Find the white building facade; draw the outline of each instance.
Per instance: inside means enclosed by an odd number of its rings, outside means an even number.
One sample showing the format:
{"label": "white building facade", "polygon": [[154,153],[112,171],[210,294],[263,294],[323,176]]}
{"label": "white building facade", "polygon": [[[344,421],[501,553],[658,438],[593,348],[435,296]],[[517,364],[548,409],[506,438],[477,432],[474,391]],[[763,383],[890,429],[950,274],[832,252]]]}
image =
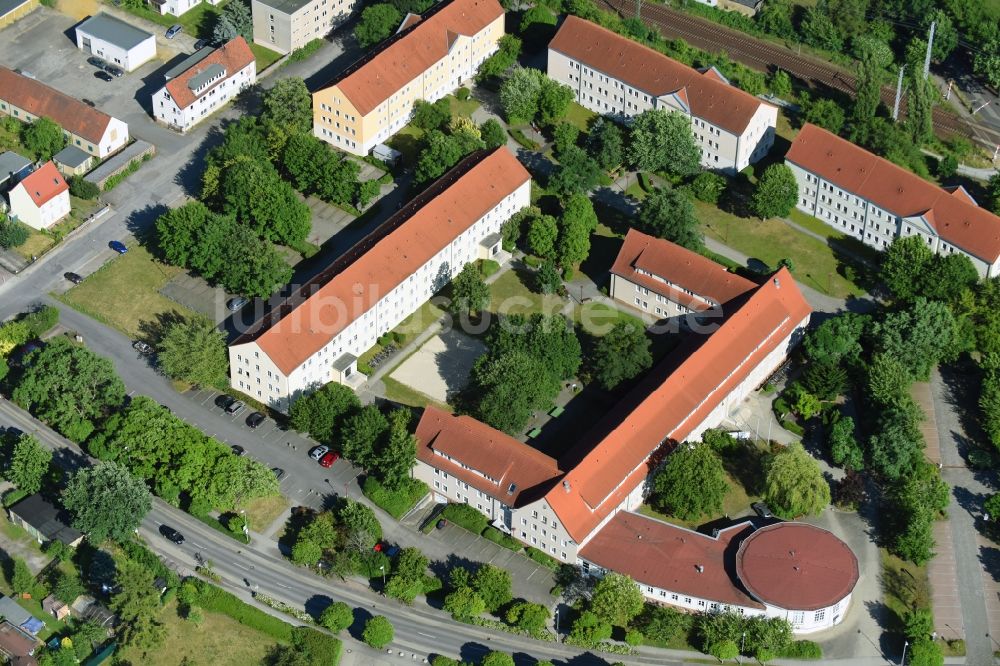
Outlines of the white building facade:
{"label": "white building facade", "polygon": [[816,126],[807,124],[798,135],[784,161],[795,176],[800,190],[796,208],[875,249],[885,250],[897,237],[919,236],[936,255],[959,253],[968,257],[981,276],[992,277],[1000,274],[1000,218],[980,207],[962,188],[949,192]]}
{"label": "white building facade", "polygon": [[237,96],[256,82],[256,61],[244,38],[240,36],[218,49],[206,48],[210,52],[202,57],[200,52],[191,57],[198,60],[182,71],[174,73],[166,85],[153,95],[153,111],[155,119],[181,132],[185,132]]}
{"label": "white building facade", "polygon": [[135,27],[128,23],[108,14],[101,13],[88,19],[75,28],[77,47],[85,52],[99,57],[121,68],[126,72],[130,72],[156,57],[156,45],[154,35]]}
{"label": "white building facade", "polygon": [[549,77],[572,88],[577,102],[594,112],[626,120],[653,108],[682,113],[690,119],[694,136],[702,152],[701,165],[706,169],[734,174],[766,156],[773,144],[777,119],[777,109],[734,87],[714,69],[698,72],[651,49],[578,17],[569,16],[549,46],[547,72]]}
{"label": "white building facade", "polygon": [[161,14],[168,15],[180,16],[199,5],[204,3],[216,6],[220,4],[222,0],[148,0],[150,6]]}
{"label": "white building facade", "polygon": [[[453,234],[425,218],[414,224],[423,212],[419,210],[331,280],[281,322],[256,336],[243,336],[229,347],[232,386],[253,398],[285,411],[292,399],[332,381],[352,384],[357,371],[357,357],[375,345],[378,337],[393,329],[458,274],[467,263],[500,257],[500,226],[514,214],[530,204],[530,176],[504,147],[486,157],[442,193],[442,201],[454,196],[479,197],[476,206],[483,206],[477,218],[455,226],[458,231]],[[420,263],[406,275],[390,278],[391,268],[375,268],[405,254],[412,262],[429,246],[420,241],[433,232],[434,252],[419,256]],[[295,338],[305,338],[310,351],[295,350],[293,355],[286,354],[288,344],[296,344]],[[494,189],[480,179],[485,173],[507,180],[509,187],[498,180]],[[428,232],[411,239],[407,236],[423,226]],[[323,335],[321,328],[336,332]],[[417,242],[423,247],[410,250]],[[497,168],[508,169],[505,176]]]}
{"label": "white building facade", "polygon": [[30,227],[39,230],[48,229],[70,214],[71,208],[70,196],[67,183],[51,161],[24,178],[8,193],[11,216]]}

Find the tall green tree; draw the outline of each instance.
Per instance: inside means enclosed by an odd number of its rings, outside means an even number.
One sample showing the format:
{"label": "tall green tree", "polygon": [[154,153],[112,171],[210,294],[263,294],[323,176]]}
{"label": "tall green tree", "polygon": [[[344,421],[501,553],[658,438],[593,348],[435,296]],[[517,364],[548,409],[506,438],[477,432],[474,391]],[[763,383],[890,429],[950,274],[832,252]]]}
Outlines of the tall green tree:
{"label": "tall green tree", "polygon": [[627,154],[629,162],[639,170],[648,171],[664,171],[677,176],[687,176],[698,172],[700,168],[701,151],[695,140],[691,127],[690,119],[682,113],[660,109],[651,109],[640,114],[633,121]]}
{"label": "tall green tree", "polygon": [[511,573],[505,569],[489,564],[483,564],[473,575],[470,581],[472,589],[483,599],[486,609],[493,614],[513,599]]}
{"label": "tall green tree", "polygon": [[893,61],[892,52],[888,45],[873,37],[861,36],[855,40],[859,61],[856,73],[856,95],[852,115],[852,140],[861,143],[867,143],[871,130],[871,126],[881,102],[881,87],[884,81],[886,67]]}
{"label": "tall green tree", "polygon": [[920,48],[920,62],[909,62],[907,74],[907,107],[906,128],[911,138],[918,146],[923,144],[933,136],[933,126],[932,121],[933,109],[938,93],[936,88],[929,76],[925,78],[923,74],[923,50],[926,46],[926,42],[920,38],[913,40]]}
{"label": "tall green tree", "polygon": [[490,291],[478,267],[472,263],[467,263],[462,270],[452,281],[452,297],[449,307],[453,314],[461,316],[471,315],[475,316],[488,306],[490,299]]}
{"label": "tall green tree", "polygon": [[349,627],[353,622],[353,611],[349,605],[343,602],[334,602],[322,611],[319,622],[323,627],[335,633],[335,634]]}
{"label": "tall green tree", "polygon": [[391,4],[383,3],[376,3],[365,7],[361,13],[360,19],[354,29],[354,35],[359,44],[364,48],[369,48],[391,36],[400,25],[403,17],[401,12]]}
{"label": "tall green tree", "polygon": [[845,116],[843,108],[834,100],[825,98],[817,98],[809,102],[805,107],[804,118],[806,121],[824,128],[833,133],[839,134],[845,122]]}
{"label": "tall green tree", "polygon": [[66,146],[66,139],[60,126],[47,117],[40,117],[34,121],[22,126],[21,139],[25,148],[36,157],[38,161],[47,161]]}
{"label": "tall green tree", "polygon": [[343,384],[332,382],[294,401],[289,409],[291,424],[297,431],[309,433],[317,441],[325,443],[333,443],[335,433],[340,431],[344,418],[361,408],[360,402],[355,392]]}
{"label": "tall green tree", "polygon": [[308,206],[297,197],[290,184],[281,179],[276,169],[270,163],[250,160],[239,160],[223,172],[219,184],[223,212],[232,215],[255,231],[257,235],[272,241],[288,245],[294,245],[304,240],[308,234],[311,226],[311,214]]}
{"label": "tall green tree", "polygon": [[157,619],[160,607],[159,591],[154,587],[154,574],[149,568],[128,558],[122,558],[117,561],[116,581],[120,590],[111,599],[110,606],[124,624],[124,630],[120,630],[119,637],[124,643],[142,651],[156,647],[161,644],[165,636],[165,629]]}
{"label": "tall green tree", "polygon": [[849,471],[861,471],[864,467],[864,453],[855,435],[855,422],[851,416],[844,416],[830,427],[828,438],[832,458],[834,463],[841,466]]}
{"label": "tall green tree", "polygon": [[152,505],[150,492],[143,481],[132,476],[125,467],[112,462],[99,462],[95,467],[79,470],[71,476],[62,495],[64,507],[73,515],[73,526],[86,534],[92,543],[98,544],[109,538],[120,542],[129,539]]}
{"label": "tall green tree", "polygon": [[574,98],[574,91],[568,86],[546,77],[542,81],[538,102],[538,119],[543,125],[550,126],[565,117],[570,105]]}
{"label": "tall green tree", "polygon": [[751,199],[751,206],[755,214],[762,219],[787,216],[795,206],[798,200],[798,184],[790,167],[784,164],[774,164],[766,168]]}
{"label": "tall green tree", "polygon": [[23,433],[15,443],[10,462],[7,476],[19,489],[30,495],[38,492],[41,488],[43,478],[48,471],[52,458],[52,452],[46,448],[31,434]]}
{"label": "tall green tree", "polygon": [[874,348],[876,352],[891,355],[903,364],[916,380],[926,381],[933,366],[956,355],[963,350],[960,346],[956,320],[949,306],[937,301],[930,301],[918,296],[908,308],[887,314],[881,322],[875,322],[873,329]]}
{"label": "tall green tree", "polygon": [[410,411],[404,407],[390,412],[388,420],[389,428],[382,445],[375,453],[372,467],[384,485],[391,489],[400,488],[410,477],[411,471],[416,462],[416,453],[417,441],[410,429]]}
{"label": "tall green tree", "polygon": [[586,146],[588,153],[605,172],[621,165],[625,156],[624,137],[622,131],[616,123],[602,116],[594,124],[588,136]]}
{"label": "tall green tree", "polygon": [[871,468],[887,480],[894,481],[912,473],[921,458],[924,445],[923,438],[919,428],[917,410],[910,400],[903,405],[885,409],[879,416],[872,434],[868,441],[867,453]]}
{"label": "tall green tree", "polygon": [[262,103],[261,121],[266,125],[274,125],[279,126],[292,133],[311,132],[313,117],[312,110],[312,97],[303,80],[298,77],[280,78],[263,96]]}
{"label": "tall green tree", "polygon": [[367,405],[349,415],[344,421],[341,436],[341,449],[345,457],[364,468],[370,468],[375,460],[376,444],[389,427],[389,422],[376,405]]}
{"label": "tall green tree", "polygon": [[703,243],[702,237],[698,230],[698,222],[694,212],[694,207],[686,192],[667,186],[655,189],[644,201],[638,215],[638,226],[645,232],[695,251],[699,250]]}
{"label": "tall green tree", "polygon": [[229,372],[228,353],[225,337],[209,319],[199,316],[194,316],[189,318],[175,320],[166,326],[158,347],[157,359],[165,374],[172,378],[186,381],[197,386],[221,387],[227,384]]}
{"label": "tall green tree", "polygon": [[586,151],[575,145],[569,145],[558,156],[559,162],[549,178],[548,187],[561,196],[566,196],[591,190],[598,184],[600,177],[600,169],[596,162],[587,155]]}
{"label": "tall green tree", "polygon": [[507,134],[502,125],[495,118],[489,118],[479,126],[481,137],[486,149],[491,150],[498,148],[507,144]]}
{"label": "tall green tree", "polygon": [[649,339],[640,327],[628,322],[618,322],[609,332],[598,340],[592,355],[591,364],[595,377],[606,390],[612,390],[622,382],[633,378],[651,367],[652,363]]}
{"label": "tall green tree", "polygon": [[474,397],[472,412],[477,418],[498,429],[511,433],[517,432],[527,422],[533,411],[547,406],[559,391],[560,385],[559,379],[539,360],[522,351],[515,351],[502,356],[486,355],[479,358],[473,368],[469,394]]}
{"label": "tall green tree", "polygon": [[248,43],[253,43],[253,21],[249,3],[244,0],[232,0],[223,8],[213,31],[213,37],[216,42],[227,42],[238,36],[243,36]]}
{"label": "tall green tree", "polygon": [[506,118],[509,123],[514,124],[530,122],[534,119],[539,110],[539,102],[542,92],[545,76],[539,70],[531,68],[516,67],[506,78],[500,88],[500,102]]}
{"label": "tall green tree", "polygon": [[66,337],[53,338],[44,348],[32,353],[31,362],[25,369],[13,393],[14,401],[74,441],[83,441],[94,429],[95,423],[120,406],[124,400],[125,390],[110,361],[96,355],[84,347],[74,345]]}
{"label": "tall green tree", "polygon": [[795,443],[773,457],[766,468],[765,495],[769,504],[776,514],[785,518],[792,518],[802,515],[817,515],[830,504],[830,488],[824,477],[817,461],[805,451],[801,444]]}
{"label": "tall green tree", "polygon": [[595,586],[591,598],[590,609],[598,618],[614,626],[623,627],[628,627],[633,619],[643,610],[644,598],[635,582],[629,576],[609,571]]}
{"label": "tall green tree", "polygon": [[532,253],[543,258],[554,258],[556,249],[555,245],[559,234],[558,220],[549,215],[542,215],[535,218],[530,224],[527,235],[527,242]]}
{"label": "tall green tree", "polygon": [[652,501],[659,510],[683,520],[691,520],[720,513],[728,487],[725,471],[719,458],[710,446],[702,444],[680,444],[675,451],[668,456],[665,464],[654,476]]}
{"label": "tall green tree", "polygon": [[384,647],[392,641],[394,636],[394,629],[390,621],[384,616],[379,615],[370,618],[366,623],[363,632],[362,637],[365,643],[376,649],[380,649]]}
{"label": "tall green tree", "polygon": [[846,365],[851,366],[859,364],[862,351],[861,338],[872,322],[869,316],[846,312],[823,321],[818,327],[807,334],[803,344],[806,355],[811,362],[826,366]]}

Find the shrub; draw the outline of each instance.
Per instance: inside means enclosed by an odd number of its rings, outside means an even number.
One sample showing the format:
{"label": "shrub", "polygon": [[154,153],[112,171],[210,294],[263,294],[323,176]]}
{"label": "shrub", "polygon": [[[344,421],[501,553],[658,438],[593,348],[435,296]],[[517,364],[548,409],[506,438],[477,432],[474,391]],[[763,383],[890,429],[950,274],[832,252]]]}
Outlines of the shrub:
{"label": "shrub", "polygon": [[81,176],[75,175],[69,178],[68,182],[70,194],[79,198],[90,200],[96,199],[100,193],[100,188],[95,184],[86,180]]}
{"label": "shrub", "polygon": [[460,87],[456,92],[456,96],[458,100],[464,101],[468,100],[471,94],[470,90],[465,87]]}
{"label": "shrub", "polygon": [[633,629],[626,631],[625,638],[625,642],[630,645],[635,646],[643,645],[644,637],[641,631]]}
{"label": "shrub", "polygon": [[179,583],[179,579],[176,573],[165,565],[158,556],[141,544],[133,541],[130,541],[119,544],[119,546],[126,556],[131,560],[140,564],[153,573],[155,577],[160,577],[167,581],[168,587],[177,587]]}
{"label": "shrub", "polygon": [[689,185],[688,188],[693,196],[697,199],[706,203],[717,204],[726,187],[727,182],[725,178],[717,174],[705,171],[697,175]]}
{"label": "shrub", "polygon": [[3,493],[3,505],[5,508],[9,507],[27,497],[28,493],[24,490],[17,488],[13,488]]}
{"label": "shrub", "polygon": [[817,660],[822,658],[822,649],[820,645],[812,641],[806,640],[799,640],[792,643],[782,650],[780,652],[778,656],[782,658],[793,659],[800,659]]}
{"label": "shrub", "polygon": [[366,497],[393,517],[398,520],[404,515],[429,491],[426,484],[416,479],[406,478],[399,489],[394,490],[387,488],[377,479],[373,476],[366,476],[362,489]]}
{"label": "shrub", "polygon": [[18,247],[24,244],[27,240],[30,233],[27,226],[18,221],[7,219],[4,215],[0,214],[0,247],[9,248]]}
{"label": "shrub", "polygon": [[488,520],[486,516],[480,512],[465,504],[448,504],[442,512],[442,516],[448,520],[469,531],[477,535],[482,533],[488,525]]}
{"label": "shrub", "polygon": [[293,51],[289,56],[286,62],[295,62],[303,60],[307,58],[321,48],[324,42],[324,40],[320,38],[316,38],[307,43],[303,46]]}
{"label": "shrub", "polygon": [[195,603],[205,610],[224,614],[243,625],[262,632],[278,640],[288,642],[292,640],[292,626],[284,621],[245,603],[233,595],[215,586],[198,580],[195,584],[197,592]]}
{"label": "shrub", "polygon": [[536,142],[530,139],[519,129],[511,129],[508,130],[511,137],[521,146],[529,150],[537,150],[539,146]]}
{"label": "shrub", "polygon": [[789,420],[781,421],[781,426],[790,432],[799,436],[803,436],[805,432],[804,428],[793,422]]}
{"label": "shrub", "polygon": [[53,328],[59,322],[59,310],[55,307],[46,305],[22,317],[20,321],[26,325],[29,333],[32,338],[38,338]]}
{"label": "shrub", "polygon": [[519,542],[492,526],[488,526],[482,533],[483,537],[495,543],[516,552],[520,551],[522,547]]}
{"label": "shrub", "polygon": [[500,268],[499,263],[493,260],[484,260],[481,264],[480,270],[483,277],[488,278],[498,272]]}
{"label": "shrub", "polygon": [[367,621],[362,636],[365,643],[374,648],[379,649],[383,648],[393,640],[394,634],[393,626],[387,618],[383,616],[374,616]]}
{"label": "shrub", "polygon": [[525,552],[528,557],[538,563],[555,570],[559,569],[560,565],[559,561],[547,554],[533,547],[526,547]]}

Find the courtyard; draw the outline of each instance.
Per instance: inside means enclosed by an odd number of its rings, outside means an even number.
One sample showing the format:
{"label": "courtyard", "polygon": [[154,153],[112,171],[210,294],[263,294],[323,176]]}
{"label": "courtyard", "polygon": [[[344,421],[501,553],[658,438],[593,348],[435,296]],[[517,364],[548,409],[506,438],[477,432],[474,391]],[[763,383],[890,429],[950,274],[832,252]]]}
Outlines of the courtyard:
{"label": "courtyard", "polygon": [[434,336],[429,340],[390,374],[392,378],[419,391],[435,401],[445,403],[455,394],[467,385],[472,367],[478,357],[485,353],[486,347],[482,341],[453,329]]}

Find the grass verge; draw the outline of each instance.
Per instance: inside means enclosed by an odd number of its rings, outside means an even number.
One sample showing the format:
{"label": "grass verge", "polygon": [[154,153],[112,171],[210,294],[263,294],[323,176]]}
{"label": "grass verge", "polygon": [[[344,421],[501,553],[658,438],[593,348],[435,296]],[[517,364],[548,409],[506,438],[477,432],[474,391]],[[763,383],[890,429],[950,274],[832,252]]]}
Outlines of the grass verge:
{"label": "grass verge", "polygon": [[279,494],[274,496],[257,498],[248,503],[245,510],[251,529],[260,533],[265,532],[276,519],[283,514],[289,505],[289,501],[283,496]]}
{"label": "grass verge", "polygon": [[403,405],[420,408],[426,407],[427,405],[432,404],[439,408],[450,412],[453,411],[449,405],[439,402],[417,390],[397,380],[390,376],[383,376],[382,381],[385,387],[385,398],[390,401]]}
{"label": "grass verge", "polygon": [[[282,54],[255,43],[251,43],[250,47],[256,61],[256,70],[258,74],[272,65],[283,56]],[[308,48],[303,46],[303,49]]]}
{"label": "grass verge", "polygon": [[144,323],[154,321],[170,312],[185,317],[195,316],[193,312],[160,294],[159,290],[183,269],[157,262],[143,246],[132,246],[127,254],[116,257],[87,278],[81,283],[58,297],[61,301],[91,317],[124,333],[133,338],[139,337]]}

